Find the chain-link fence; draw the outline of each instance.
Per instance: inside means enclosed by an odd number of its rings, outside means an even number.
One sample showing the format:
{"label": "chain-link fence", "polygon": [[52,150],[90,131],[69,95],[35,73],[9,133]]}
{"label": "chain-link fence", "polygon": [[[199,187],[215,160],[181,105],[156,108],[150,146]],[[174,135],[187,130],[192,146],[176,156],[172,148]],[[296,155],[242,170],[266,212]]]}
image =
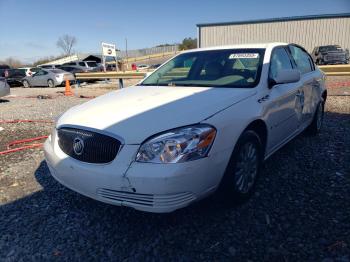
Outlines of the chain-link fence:
{"label": "chain-link fence", "polygon": [[174,52],[174,53],[178,51],[179,49],[179,45],[168,45],[170,46],[165,46],[148,48],[133,50],[123,51],[119,51],[117,52],[117,56],[121,58],[126,58],[126,57],[130,58],[134,57],[145,56],[149,55],[165,53]]}

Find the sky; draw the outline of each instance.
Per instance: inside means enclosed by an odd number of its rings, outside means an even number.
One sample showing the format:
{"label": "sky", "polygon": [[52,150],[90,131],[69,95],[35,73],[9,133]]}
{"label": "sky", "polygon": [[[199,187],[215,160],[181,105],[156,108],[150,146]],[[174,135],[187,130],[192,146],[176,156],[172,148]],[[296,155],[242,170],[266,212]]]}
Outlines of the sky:
{"label": "sky", "polygon": [[350,0],[191,0],[178,0],[174,1],[158,0],[132,0],[128,1],[108,0],[31,0],[0,0],[0,21],[1,27],[0,50],[0,60],[12,57],[20,60],[27,64],[44,57],[60,55],[61,51],[56,45],[58,38],[66,33],[77,38],[75,52],[101,52],[100,42],[116,43],[118,49],[125,50],[125,38],[128,43],[128,49],[134,49],[150,47],[166,43],[179,43],[186,37],[197,37],[197,23],[237,21],[256,19],[323,14],[350,13]]}

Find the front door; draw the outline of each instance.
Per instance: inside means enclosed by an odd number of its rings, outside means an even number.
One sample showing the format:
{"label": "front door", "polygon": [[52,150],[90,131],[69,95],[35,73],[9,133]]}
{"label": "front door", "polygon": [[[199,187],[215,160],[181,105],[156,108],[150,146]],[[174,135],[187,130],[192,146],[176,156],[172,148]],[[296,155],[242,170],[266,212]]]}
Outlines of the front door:
{"label": "front door", "polygon": [[[264,109],[266,117],[266,121],[269,129],[269,140],[267,144],[267,152],[272,151],[291,137],[294,136],[298,129],[299,118],[303,109],[302,92],[303,87],[301,81],[293,83],[281,84],[274,85],[271,89],[267,99],[264,103],[265,107]],[[292,63],[286,49],[283,47],[278,47],[273,50],[271,55],[269,75],[270,78],[274,78],[281,69],[293,69]]]}
{"label": "front door", "polygon": [[43,70],[38,71],[36,74],[35,74],[32,76],[31,83],[32,86],[47,86],[46,76],[47,72]]}
{"label": "front door", "polygon": [[303,106],[301,114],[299,117],[299,127],[302,129],[309,125],[312,120],[315,111],[319,100],[317,96],[317,90],[319,89],[320,81],[321,79],[316,77],[314,73],[315,71],[315,67],[312,59],[309,54],[298,46],[290,45],[288,50],[290,53],[294,64],[296,68],[300,71],[301,75],[301,81],[303,85],[302,90],[302,95],[301,99],[303,103]]}

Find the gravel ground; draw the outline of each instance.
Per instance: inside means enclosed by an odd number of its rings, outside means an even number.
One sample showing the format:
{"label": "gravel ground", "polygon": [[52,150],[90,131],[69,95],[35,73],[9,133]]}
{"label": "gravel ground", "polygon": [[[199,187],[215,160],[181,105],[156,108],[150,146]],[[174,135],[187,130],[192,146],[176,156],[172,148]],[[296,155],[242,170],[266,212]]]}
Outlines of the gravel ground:
{"label": "gravel ground", "polygon": [[[350,96],[330,96],[327,102],[323,131],[316,138],[302,134],[276,153],[265,163],[256,193],[247,203],[237,206],[229,206],[219,201],[215,196],[170,214],[151,214],[105,204],[86,198],[63,187],[51,177],[40,149],[28,150],[0,157],[0,261],[82,260],[145,261],[191,261],[196,260],[217,261],[350,261],[350,255],[350,104]],[[76,97],[68,98],[55,93],[64,89],[19,89],[12,89],[13,97],[0,104],[0,119],[52,119],[70,107],[88,100]],[[49,134],[53,124],[35,123],[0,124],[0,151],[5,149],[5,145],[11,140]],[[108,91],[107,89],[81,88],[79,95],[99,95]],[[60,95],[53,99],[21,98],[17,97],[40,94]]]}

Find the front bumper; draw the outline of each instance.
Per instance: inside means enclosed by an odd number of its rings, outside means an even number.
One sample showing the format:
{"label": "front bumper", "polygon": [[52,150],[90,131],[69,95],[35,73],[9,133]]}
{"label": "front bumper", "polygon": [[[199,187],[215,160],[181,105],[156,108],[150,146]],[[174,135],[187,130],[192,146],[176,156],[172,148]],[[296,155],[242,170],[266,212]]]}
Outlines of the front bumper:
{"label": "front bumper", "polygon": [[173,164],[153,164],[132,162],[140,146],[136,145],[124,145],[118,155],[111,163],[105,164],[90,164],[76,160],[64,154],[59,147],[57,141],[51,141],[49,138],[45,143],[44,147],[46,160],[52,176],[63,185],[81,194],[99,201],[115,205],[132,207],[138,210],[157,213],[170,212],[188,205],[193,202],[198,200],[213,192],[216,188],[220,181],[221,176],[217,166],[207,158],[185,163]]}

